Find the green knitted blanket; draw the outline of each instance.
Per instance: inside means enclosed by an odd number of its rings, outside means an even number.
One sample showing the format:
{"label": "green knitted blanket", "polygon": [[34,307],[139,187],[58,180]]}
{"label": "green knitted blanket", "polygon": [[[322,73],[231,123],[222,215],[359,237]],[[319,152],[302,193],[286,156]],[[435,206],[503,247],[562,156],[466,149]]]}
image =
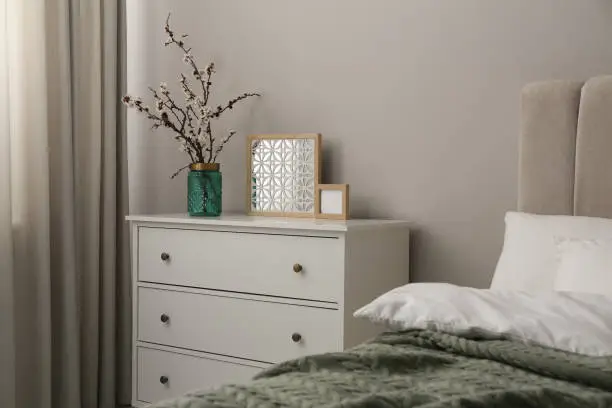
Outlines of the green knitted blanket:
{"label": "green knitted blanket", "polygon": [[262,407],[328,408],[455,407],[497,407],[501,408],[542,407],[558,408],[571,407],[612,407],[612,357],[591,357],[508,341],[473,340],[431,331],[409,331],[398,333],[387,333],[374,340],[345,352],[311,356],[278,364],[261,373],[248,385],[228,385],[211,392],[194,393],[184,397],[155,405],[156,408]]}

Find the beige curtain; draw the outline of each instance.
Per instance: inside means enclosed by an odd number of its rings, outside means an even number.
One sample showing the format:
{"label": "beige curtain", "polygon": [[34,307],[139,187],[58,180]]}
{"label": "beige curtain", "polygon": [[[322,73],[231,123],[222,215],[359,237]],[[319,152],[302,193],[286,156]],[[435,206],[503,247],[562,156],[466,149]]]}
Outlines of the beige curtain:
{"label": "beige curtain", "polygon": [[0,182],[0,298],[2,310],[0,338],[0,405],[4,408],[112,408],[130,402],[129,316],[129,282],[127,230],[123,218],[127,208],[124,122],[118,102],[122,85],[123,0],[0,0],[2,44],[0,50],[1,97]]}

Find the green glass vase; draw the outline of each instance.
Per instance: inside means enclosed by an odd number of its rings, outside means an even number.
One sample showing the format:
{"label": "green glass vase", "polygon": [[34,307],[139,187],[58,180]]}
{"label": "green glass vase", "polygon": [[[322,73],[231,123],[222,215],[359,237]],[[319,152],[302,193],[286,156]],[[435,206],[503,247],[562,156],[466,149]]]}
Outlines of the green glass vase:
{"label": "green glass vase", "polygon": [[222,211],[222,173],[219,171],[220,167],[218,163],[195,163],[190,166],[190,170],[188,176],[188,212],[190,216],[194,216],[215,217],[220,215]]}

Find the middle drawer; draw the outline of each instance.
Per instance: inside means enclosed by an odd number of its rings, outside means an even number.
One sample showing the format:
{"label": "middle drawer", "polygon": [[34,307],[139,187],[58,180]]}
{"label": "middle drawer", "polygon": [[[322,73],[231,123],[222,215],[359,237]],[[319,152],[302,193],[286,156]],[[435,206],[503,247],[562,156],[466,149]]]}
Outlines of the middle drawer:
{"label": "middle drawer", "polygon": [[275,363],[307,355],[342,350],[341,322],[341,311],[240,298],[223,295],[208,295],[143,287],[138,287],[138,340],[142,341],[266,362]]}

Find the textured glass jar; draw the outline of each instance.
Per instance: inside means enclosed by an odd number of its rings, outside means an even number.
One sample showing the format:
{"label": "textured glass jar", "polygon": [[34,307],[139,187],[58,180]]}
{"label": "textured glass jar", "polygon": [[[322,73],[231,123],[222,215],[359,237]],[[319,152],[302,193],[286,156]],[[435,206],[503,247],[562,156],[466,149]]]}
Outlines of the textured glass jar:
{"label": "textured glass jar", "polygon": [[190,216],[207,216],[211,217],[220,216],[222,209],[222,173],[219,171],[220,167],[218,163],[195,163],[190,166],[190,170],[188,176],[188,212]]}

